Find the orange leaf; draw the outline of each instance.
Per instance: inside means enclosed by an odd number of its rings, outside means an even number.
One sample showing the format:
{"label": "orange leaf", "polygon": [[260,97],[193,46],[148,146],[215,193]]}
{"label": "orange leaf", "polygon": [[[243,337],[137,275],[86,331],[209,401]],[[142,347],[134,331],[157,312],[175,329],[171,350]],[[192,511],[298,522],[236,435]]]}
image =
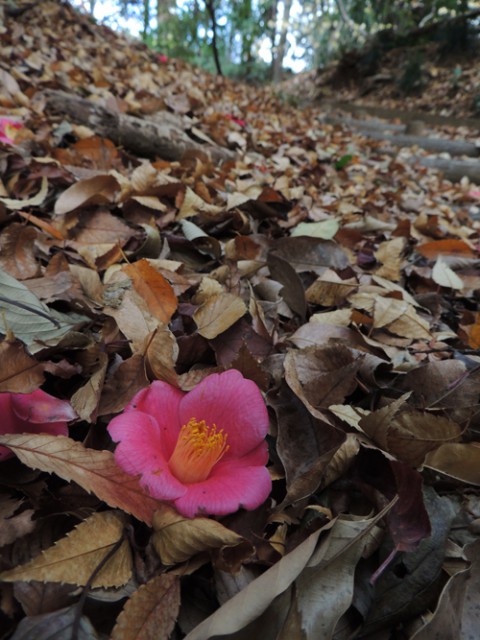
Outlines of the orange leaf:
{"label": "orange leaf", "polygon": [[18,211],[17,214],[41,229],[53,237],[61,241],[65,239],[63,234],[49,223],[45,221],[30,213],[22,212],[24,211]]}
{"label": "orange leaf", "polygon": [[471,249],[469,245],[462,240],[456,239],[444,239],[425,243],[417,247],[416,251],[425,257],[430,259],[434,259],[440,255],[444,255],[468,257],[475,257],[475,252]]}
{"label": "orange leaf", "polygon": [[136,292],[145,302],[151,314],[161,322],[167,324],[177,308],[177,299],[172,287],[164,277],[154,268],[150,264],[147,259],[142,259],[132,264],[124,265],[123,270],[131,279]]}
{"label": "orange leaf", "polygon": [[475,314],[476,316],[475,323],[464,328],[468,335],[468,344],[471,348],[476,349],[480,349],[480,314]]}

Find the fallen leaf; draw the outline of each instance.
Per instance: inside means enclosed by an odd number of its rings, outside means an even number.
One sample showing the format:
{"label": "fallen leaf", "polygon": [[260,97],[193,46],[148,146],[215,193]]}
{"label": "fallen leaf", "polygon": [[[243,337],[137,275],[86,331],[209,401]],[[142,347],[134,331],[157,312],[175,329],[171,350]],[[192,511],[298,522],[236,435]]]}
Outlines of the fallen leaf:
{"label": "fallen leaf", "polygon": [[170,574],[160,574],[140,587],[127,602],[119,616],[110,636],[111,640],[168,640],[174,628],[180,605],[180,577]]}
{"label": "fallen leaf", "polygon": [[10,498],[5,495],[0,495],[0,547],[7,545],[12,543],[34,530],[36,524],[31,520],[35,512],[31,509],[20,511],[23,501]]}
{"label": "fallen leaf", "polygon": [[97,365],[96,370],[92,371],[88,381],[73,394],[71,398],[71,404],[79,417],[88,422],[95,422],[98,414],[98,407],[100,400],[100,396],[103,388],[103,384],[108,364],[108,357],[106,353],[99,352],[97,355]]}
{"label": "fallen leaf", "polygon": [[286,473],[287,493],[281,506],[285,506],[307,497],[316,491],[320,487],[325,476],[326,470],[333,457],[344,442],[346,437],[343,432],[312,416],[304,405],[284,383],[277,392],[268,394],[267,403],[275,411],[278,430],[277,451]]}
{"label": "fallen leaf", "polygon": [[435,283],[441,286],[457,290],[461,290],[464,288],[464,284],[460,277],[446,264],[441,255],[439,255],[432,269],[432,278]]}
{"label": "fallen leaf", "polygon": [[9,209],[15,211],[28,207],[37,207],[43,204],[48,192],[48,179],[43,175],[40,189],[36,195],[26,199],[13,199],[0,197],[0,201]]}
{"label": "fallen leaf", "polygon": [[418,245],[415,250],[422,255],[430,259],[434,259],[441,255],[459,256],[466,257],[475,257],[475,253],[467,243],[462,240],[449,238],[451,239],[442,239]]}
{"label": "fallen leaf", "polygon": [[[77,622],[78,614],[78,607],[75,605],[49,613],[25,618],[20,621],[14,634],[11,640],[26,640],[31,638],[37,640],[69,640],[72,636],[73,631]],[[97,640],[99,637],[89,620],[85,615],[81,615],[78,623],[76,640]]]}
{"label": "fallen leaf", "polygon": [[115,176],[104,174],[76,182],[69,187],[60,195],[55,204],[54,211],[55,215],[63,215],[74,210],[88,205],[108,203],[113,201],[115,193],[120,188]]}
{"label": "fallen leaf", "polygon": [[230,293],[221,293],[210,296],[194,313],[193,318],[197,326],[198,333],[209,340],[215,338],[229,328],[247,312],[246,306],[242,299],[235,295]]}
{"label": "fallen leaf", "polygon": [[168,282],[155,268],[151,266],[147,259],[144,258],[134,263],[123,266],[123,270],[132,280],[135,290],[138,294],[145,302],[150,313],[162,323],[167,324],[170,320],[177,307],[178,302],[172,287]]}
{"label": "fallen leaf", "polygon": [[288,261],[272,252],[269,252],[267,259],[267,264],[272,278],[283,285],[280,293],[283,298],[292,311],[296,313],[303,319],[305,318],[307,309],[304,288],[301,280],[296,271]]}
{"label": "fallen leaf", "polygon": [[292,237],[305,236],[324,239],[325,240],[331,240],[337,233],[340,227],[340,219],[332,217],[331,218],[317,222],[302,222],[292,229],[291,234]]}
{"label": "fallen leaf", "polygon": [[311,413],[317,417],[322,417],[318,410],[327,408],[332,404],[342,403],[346,397],[354,391],[357,385],[356,376],[361,364],[361,356],[354,355],[349,348],[340,343],[288,351],[284,361],[285,378],[289,386],[304,403]]}
{"label": "fallen leaf", "polygon": [[260,616],[274,600],[290,586],[308,563],[316,547],[321,531],[318,530],[247,586],[236,595],[222,605],[218,610],[208,617],[187,634],[185,640],[207,640],[213,637],[235,633]]}
{"label": "fallen leaf", "polygon": [[[107,554],[115,548],[122,536],[125,523],[125,518],[117,512],[107,511],[92,515],[79,525],[64,538],[26,564],[0,574],[0,580],[8,582],[23,581],[61,582],[82,586],[86,585]],[[124,540],[112,556],[94,577],[91,587],[119,587],[128,581],[132,573],[132,560],[127,540]]]}
{"label": "fallen leaf", "polygon": [[243,543],[243,538],[214,520],[202,517],[190,519],[183,517],[174,508],[162,504],[153,517],[153,525],[154,533],[152,539],[155,548],[163,564],[170,565],[187,561],[195,555],[203,551],[207,551],[226,546],[235,546]]}
{"label": "fallen leaf", "polygon": [[152,378],[165,381],[175,386],[177,381],[177,374],[175,370],[175,364],[178,358],[179,348],[175,337],[169,329],[165,327],[159,327],[151,336],[146,337],[145,361],[145,365]]}
{"label": "fallen leaf", "polygon": [[144,357],[139,354],[135,354],[120,364],[107,378],[101,392],[100,402],[98,408],[98,415],[114,414],[122,411],[134,396],[137,392],[149,385],[149,380],[146,375]]}
{"label": "fallen leaf", "polygon": [[480,446],[476,443],[445,443],[440,446],[426,455],[424,465],[429,468],[466,483],[476,486],[480,486]]}
{"label": "fallen leaf", "polygon": [[51,343],[56,344],[77,325],[84,324],[88,320],[83,316],[73,314],[69,315],[51,309],[40,301],[27,287],[4,271],[0,269],[0,303],[2,311],[0,315],[0,332],[6,334],[10,331],[27,345],[32,353],[44,348],[45,344]]}
{"label": "fallen leaf", "polygon": [[0,393],[31,393],[41,386],[44,380],[44,365],[36,360],[26,352],[24,346],[19,342],[13,342],[5,339],[0,342],[0,357],[2,364],[0,371]]}
{"label": "fallen leaf", "polygon": [[409,393],[388,405],[361,418],[359,424],[360,428],[382,449],[394,455],[399,459],[410,464],[415,467],[422,465],[428,452],[449,441],[456,440],[460,437],[462,430],[459,425],[445,417],[434,413],[430,413],[409,408],[405,403]]}
{"label": "fallen leaf", "polygon": [[113,454],[107,451],[99,451],[86,448],[80,443],[62,436],[20,434],[18,435],[0,435],[0,443],[10,448],[23,463],[32,468],[56,474],[65,480],[75,482],[88,492],[94,494],[109,505],[123,510],[148,524],[151,524],[154,511],[159,508],[159,503],[143,491],[139,484],[138,479],[123,472],[115,463]]}

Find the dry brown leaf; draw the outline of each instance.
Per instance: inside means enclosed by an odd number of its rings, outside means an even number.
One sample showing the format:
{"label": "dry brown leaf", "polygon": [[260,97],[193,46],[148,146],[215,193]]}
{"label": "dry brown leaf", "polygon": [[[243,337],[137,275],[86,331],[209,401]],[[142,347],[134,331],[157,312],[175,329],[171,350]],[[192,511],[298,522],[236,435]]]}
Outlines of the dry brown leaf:
{"label": "dry brown leaf", "polygon": [[[84,586],[108,553],[111,552],[122,536],[126,518],[118,512],[106,511],[92,515],[54,545],[26,564],[0,574],[0,579],[7,582],[24,581],[59,582]],[[123,585],[130,579],[132,572],[132,559],[128,541],[124,540],[120,546],[95,577],[92,583],[92,587],[118,587]]]}
{"label": "dry brown leaf", "polygon": [[145,370],[145,364],[143,355],[135,354],[120,364],[107,379],[101,393],[100,403],[98,409],[98,414],[101,415],[111,414],[120,412],[133,397],[138,392],[149,384],[149,380],[146,375]]}
{"label": "dry brown leaf", "polygon": [[34,509],[27,509],[16,513],[20,508],[24,501],[14,499],[4,494],[0,496],[0,547],[14,542],[23,536],[33,531],[35,527],[35,522],[31,519],[34,514]]}
{"label": "dry brown leaf", "polygon": [[208,339],[213,339],[228,329],[247,312],[246,306],[242,299],[235,295],[230,293],[222,293],[213,295],[196,310],[193,317],[198,329],[198,333]]}
{"label": "dry brown leaf", "polygon": [[480,486],[480,446],[476,443],[445,443],[432,452],[428,453],[425,459],[425,466],[471,485]]}
{"label": "dry brown leaf", "polygon": [[65,480],[75,482],[88,492],[94,494],[110,506],[119,508],[151,525],[154,511],[159,508],[159,503],[144,492],[137,479],[123,472],[115,463],[113,454],[107,451],[99,451],[85,448],[82,444],[62,436],[20,434],[16,435],[0,435],[0,444],[9,447],[22,462],[32,468],[56,474]]}
{"label": "dry brown leaf", "polygon": [[180,220],[195,216],[200,213],[205,213],[215,215],[222,211],[222,208],[215,205],[208,204],[201,198],[189,187],[187,187],[182,205],[176,219]]}
{"label": "dry brown leaf", "polygon": [[446,263],[441,254],[437,259],[432,269],[432,280],[440,286],[457,290],[461,290],[464,288],[464,284],[462,280]]}
{"label": "dry brown leaf", "polygon": [[332,459],[345,440],[344,432],[312,416],[302,401],[283,383],[277,393],[270,392],[268,396],[268,404],[276,413],[278,434],[277,441],[277,452],[285,470],[287,489],[286,497],[278,508],[283,508],[287,505],[305,498],[315,492],[323,482],[326,470]]}
{"label": "dry brown leaf", "polygon": [[314,346],[299,350],[290,350],[284,360],[285,378],[289,386],[304,403],[311,413],[320,418],[319,409],[326,408],[332,404],[342,403],[346,396],[353,392],[357,384],[356,378],[361,362],[361,357],[354,355],[349,348],[340,343],[323,346]]}
{"label": "dry brown leaf", "polygon": [[410,394],[406,394],[390,404],[361,418],[359,426],[380,448],[415,467],[421,466],[427,453],[445,443],[459,438],[462,431],[458,424],[438,414],[414,410],[406,405],[406,400]]}
{"label": "dry brown leaf", "polygon": [[232,598],[228,600],[215,612],[198,625],[187,635],[185,640],[207,640],[216,636],[221,636],[231,634],[245,627],[249,623],[258,618],[277,597],[287,589],[301,573],[311,558],[317,545],[321,530],[318,530],[247,586]]}
{"label": "dry brown leaf", "polygon": [[98,414],[98,407],[108,364],[108,357],[106,353],[98,352],[98,365],[95,371],[91,375],[88,381],[74,393],[71,399],[71,403],[78,416],[83,420],[90,422],[95,422]]}
{"label": "dry brown leaf", "polygon": [[122,269],[132,280],[135,290],[138,294],[145,302],[150,313],[163,324],[167,324],[170,320],[177,307],[178,302],[172,287],[169,283],[155,268],[151,266],[147,259],[144,258],[136,262],[122,267]]}
{"label": "dry brown leaf", "polygon": [[23,344],[19,342],[14,342],[4,339],[0,344],[0,360],[2,364],[0,371],[0,393],[10,392],[11,393],[29,393],[34,391],[40,387],[44,380],[44,365],[28,355]]}
{"label": "dry brown leaf", "polygon": [[162,562],[167,565],[185,562],[198,553],[227,546],[235,546],[243,543],[243,538],[216,521],[206,518],[199,518],[189,519],[182,516],[174,509],[167,505],[163,505],[155,513],[153,517],[153,544]]}
{"label": "dry brown leaf", "polygon": [[36,260],[33,250],[34,243],[37,237],[37,231],[32,227],[14,223],[9,226],[0,236],[0,266],[12,276],[20,280],[24,280],[30,278],[35,278],[39,273],[39,265]]}
{"label": "dry brown leaf", "polygon": [[118,182],[112,175],[104,174],[85,179],[75,183],[65,190],[56,201],[54,211],[56,215],[63,215],[80,207],[88,205],[108,203],[113,201],[115,193],[119,188]]}
{"label": "dry brown leaf", "polygon": [[14,211],[22,209],[26,207],[37,207],[43,204],[48,192],[48,179],[43,175],[40,189],[38,193],[31,197],[26,199],[20,199],[0,198],[0,202],[1,202],[9,209]]}
{"label": "dry brown leaf", "polygon": [[153,334],[146,339],[145,360],[145,364],[152,378],[164,381],[175,386],[177,383],[177,374],[175,370],[175,364],[178,356],[179,350],[175,337],[169,329],[165,327],[159,327]]}
{"label": "dry brown leaf", "polygon": [[111,635],[111,640],[168,640],[174,628],[180,605],[180,577],[170,574],[161,574],[140,587],[127,602],[119,616]]}
{"label": "dry brown leaf", "polygon": [[402,255],[405,249],[406,241],[404,237],[398,237],[381,243],[375,254],[376,259],[383,264],[376,270],[376,275],[392,281],[399,281],[401,277]]}
{"label": "dry brown leaf", "polygon": [[347,281],[343,281],[334,271],[328,270],[308,287],[305,294],[308,303],[321,305],[326,307],[337,306],[343,303],[348,295],[357,288],[357,284],[353,280]]}
{"label": "dry brown leaf", "polygon": [[433,335],[430,330],[428,321],[419,316],[414,307],[405,300],[399,300],[394,298],[381,296],[376,298],[374,302],[374,327],[387,329],[396,335],[412,339],[424,339],[428,340],[432,339]]}

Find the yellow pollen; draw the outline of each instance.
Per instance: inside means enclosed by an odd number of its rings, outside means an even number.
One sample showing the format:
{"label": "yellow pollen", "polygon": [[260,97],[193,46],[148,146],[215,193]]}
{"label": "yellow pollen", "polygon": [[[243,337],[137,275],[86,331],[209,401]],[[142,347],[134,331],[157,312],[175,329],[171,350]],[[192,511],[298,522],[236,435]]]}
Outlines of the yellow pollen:
{"label": "yellow pollen", "polygon": [[217,428],[215,424],[211,427],[207,425],[205,421],[198,421],[192,417],[189,422],[181,428],[174,451],[168,463],[171,472],[178,480],[186,484],[200,482],[206,479],[214,466],[225,454],[229,447],[226,443],[227,436],[222,429],[217,432]]}

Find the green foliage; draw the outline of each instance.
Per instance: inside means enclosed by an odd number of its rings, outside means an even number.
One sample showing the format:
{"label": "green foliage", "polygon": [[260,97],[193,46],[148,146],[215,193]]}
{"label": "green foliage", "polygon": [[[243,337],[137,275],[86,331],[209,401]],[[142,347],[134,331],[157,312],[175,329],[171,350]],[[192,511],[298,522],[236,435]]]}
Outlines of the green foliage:
{"label": "green foliage", "polygon": [[[371,59],[361,61],[367,70],[375,69],[385,51],[395,46],[418,44],[410,41],[410,34],[416,30],[422,31],[450,16],[461,18],[469,8],[467,0],[426,0],[413,2],[406,0],[303,0],[291,15],[289,23],[290,39],[294,37],[299,56],[308,68],[322,66],[353,48],[360,48],[375,37],[375,46],[371,48]],[[178,57],[215,72],[212,53],[212,26],[205,0],[111,0],[112,12],[107,23],[117,26],[120,18],[134,18],[143,26],[142,37],[147,45],[170,57]],[[217,48],[222,68],[227,75],[254,82],[264,82],[271,79],[270,63],[261,58],[260,51],[270,50],[272,57],[278,45],[282,2],[278,0],[213,0],[216,20]],[[470,22],[458,19],[428,33],[428,38],[438,40],[444,52],[450,54],[463,51],[475,45],[478,39]],[[421,62],[412,60],[406,64],[400,87],[407,93],[421,86]],[[94,0],[97,7],[102,4],[102,0]]]}

